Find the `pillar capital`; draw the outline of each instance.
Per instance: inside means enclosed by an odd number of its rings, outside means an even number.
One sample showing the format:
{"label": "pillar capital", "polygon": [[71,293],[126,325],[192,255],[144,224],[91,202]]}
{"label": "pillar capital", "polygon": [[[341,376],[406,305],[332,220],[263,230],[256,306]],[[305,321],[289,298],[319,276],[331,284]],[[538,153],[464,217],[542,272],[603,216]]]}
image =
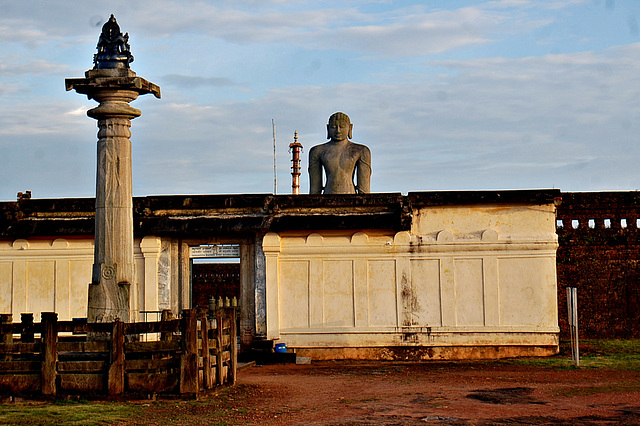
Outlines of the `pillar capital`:
{"label": "pillar capital", "polygon": [[157,98],[161,98],[160,87],[141,77],[137,76],[135,72],[127,68],[108,68],[106,69],[92,69],[85,72],[85,78],[73,78],[65,80],[66,91],[74,90],[78,93],[87,95],[88,99],[94,99],[100,102],[99,96],[121,91],[130,92],[136,95],[130,101],[135,99],[139,95],[148,94],[152,94]]}

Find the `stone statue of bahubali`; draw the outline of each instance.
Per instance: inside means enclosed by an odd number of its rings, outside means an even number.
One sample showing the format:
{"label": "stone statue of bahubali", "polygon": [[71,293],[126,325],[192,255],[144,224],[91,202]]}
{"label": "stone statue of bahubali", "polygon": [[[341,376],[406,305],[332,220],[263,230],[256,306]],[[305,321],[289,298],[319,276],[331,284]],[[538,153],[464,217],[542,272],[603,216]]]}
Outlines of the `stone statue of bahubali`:
{"label": "stone statue of bahubali", "polygon": [[[371,156],[369,148],[364,145],[354,143],[349,140],[352,136],[352,125],[348,116],[341,112],[337,112],[330,117],[327,125],[328,137],[330,141],[312,148],[309,154],[309,164],[310,194],[361,194],[370,192]],[[326,176],[326,181],[323,186],[323,169]],[[353,183],[355,177],[358,183]]]}

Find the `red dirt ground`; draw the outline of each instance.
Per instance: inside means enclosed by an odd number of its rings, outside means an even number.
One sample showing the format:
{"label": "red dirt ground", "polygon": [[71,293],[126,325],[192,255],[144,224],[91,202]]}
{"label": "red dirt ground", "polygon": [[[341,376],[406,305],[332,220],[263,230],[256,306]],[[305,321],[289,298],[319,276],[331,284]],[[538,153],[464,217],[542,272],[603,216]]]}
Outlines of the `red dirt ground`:
{"label": "red dirt ground", "polygon": [[284,425],[294,424],[317,425],[411,425],[436,424],[485,425],[506,424],[640,424],[640,372],[597,369],[561,369],[487,362],[450,362],[418,363],[346,362],[315,362],[310,365],[275,365],[250,367],[238,372],[238,386],[229,395],[235,408],[223,418],[229,424]]}

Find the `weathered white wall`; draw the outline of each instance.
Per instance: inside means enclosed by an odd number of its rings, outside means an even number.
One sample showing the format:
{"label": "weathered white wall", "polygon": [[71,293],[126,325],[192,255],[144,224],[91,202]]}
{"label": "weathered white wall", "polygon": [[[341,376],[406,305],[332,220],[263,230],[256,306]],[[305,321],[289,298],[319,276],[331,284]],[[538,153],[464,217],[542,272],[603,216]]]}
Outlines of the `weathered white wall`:
{"label": "weathered white wall", "polygon": [[[555,209],[553,205],[533,206],[502,205],[498,206],[426,207],[414,212],[411,232],[401,232],[394,235],[371,231],[352,234],[330,232],[306,234],[289,232],[267,234],[263,241],[266,264],[267,337],[281,340],[297,350],[318,356],[310,349],[401,346],[553,346],[557,344],[556,258]],[[343,351],[345,357],[354,355]]]}
{"label": "weathered white wall", "polygon": [[[93,238],[39,238],[8,241],[0,241],[0,313],[10,313],[14,315],[14,321],[19,321],[20,314],[27,312],[34,313],[35,320],[39,321],[41,312],[57,312],[59,320],[68,320],[74,318],[87,316],[88,286],[91,281],[91,275],[94,251]],[[163,247],[161,239],[156,237],[146,237],[141,241],[135,240],[134,255],[136,271],[136,280],[131,289],[131,298],[132,320],[141,320],[142,316],[136,313],[146,310],[155,311],[169,307],[167,272],[167,244]]]}

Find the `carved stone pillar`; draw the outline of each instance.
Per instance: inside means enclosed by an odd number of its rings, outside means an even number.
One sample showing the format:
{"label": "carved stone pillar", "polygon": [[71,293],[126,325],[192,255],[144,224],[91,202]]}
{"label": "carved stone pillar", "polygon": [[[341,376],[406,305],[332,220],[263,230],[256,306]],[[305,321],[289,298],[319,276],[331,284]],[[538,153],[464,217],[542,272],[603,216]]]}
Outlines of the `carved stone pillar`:
{"label": "carved stone pillar", "polygon": [[141,112],[128,104],[140,95],[150,93],[160,98],[159,87],[136,75],[128,66],[133,59],[129,51],[128,35],[122,35],[113,15],[104,26],[98,44],[98,52],[94,59],[95,67],[85,73],[85,79],[66,79],[66,90],[75,90],[91,99],[95,99],[100,104],[86,113],[98,121],[97,167],[95,231],[95,245],[92,281],[89,287],[88,322],[110,322],[118,318],[127,323],[130,319],[130,287],[134,282],[132,186],[132,172],[130,130],[132,118],[140,116]]}

